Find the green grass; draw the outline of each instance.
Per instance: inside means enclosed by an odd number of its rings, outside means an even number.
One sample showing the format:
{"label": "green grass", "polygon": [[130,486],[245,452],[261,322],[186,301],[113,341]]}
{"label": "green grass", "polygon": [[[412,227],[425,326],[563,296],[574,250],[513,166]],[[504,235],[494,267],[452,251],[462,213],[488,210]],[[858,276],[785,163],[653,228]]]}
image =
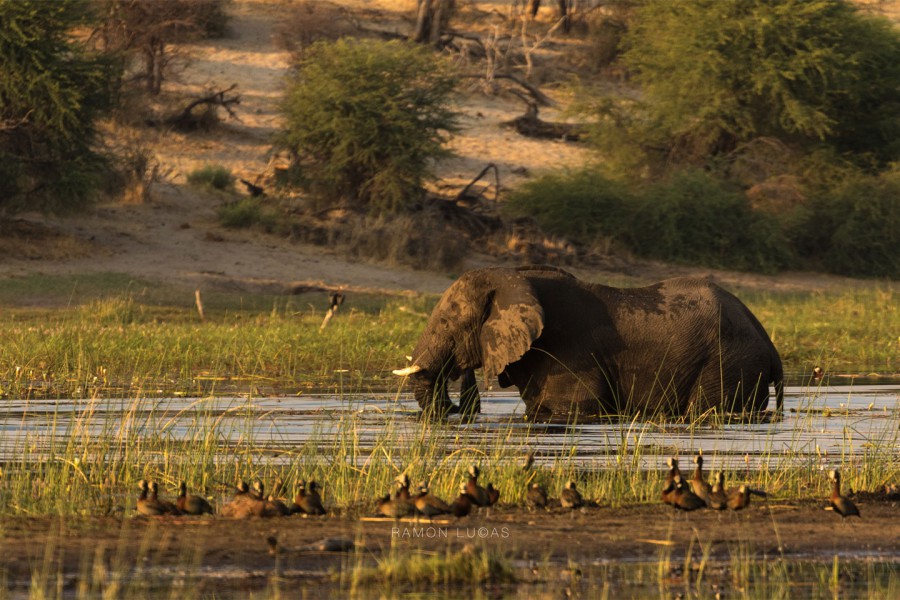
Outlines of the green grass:
{"label": "green grass", "polygon": [[[245,414],[244,421],[228,419],[216,407],[216,395],[268,391],[290,394],[319,390],[345,397],[351,410],[354,395],[378,392],[398,393],[400,383],[390,372],[413,347],[434,298],[352,296],[324,331],[319,330],[327,303],[326,294],[286,297],[206,293],[206,321],[199,321],[191,291],[100,275],[86,278],[9,280],[0,302],[10,305],[18,292],[59,300],[55,308],[7,307],[0,329],[0,389],[8,398],[79,398],[79,414],[58,407],[48,420],[69,423],[61,433],[32,430],[15,462],[0,465],[0,512],[16,514],[106,514],[120,507],[133,508],[139,478],[157,479],[169,494],[181,479],[220,498],[237,478],[272,480],[279,475],[289,482],[313,478],[324,483],[326,503],[353,511],[366,511],[400,472],[407,471],[414,482],[428,480],[436,494],[453,499],[470,463],[485,465],[485,477],[501,490],[503,502],[522,503],[527,480],[540,481],[556,496],[568,478],[576,478],[584,495],[612,507],[658,500],[659,476],[645,465],[662,465],[668,450],[645,442],[646,437],[666,431],[667,423],[650,419],[623,424],[618,430],[617,468],[581,471],[576,461],[577,439],[563,445],[551,466],[525,474],[518,465],[527,449],[535,444],[541,432],[510,425],[481,438],[456,425],[426,425],[403,417],[390,419],[366,441],[360,438],[366,427],[357,411],[347,410],[302,444],[267,445],[242,432],[262,428],[279,432],[276,418],[236,406],[227,414]],[[808,374],[814,364],[856,372],[896,370],[898,318],[891,289],[875,285],[857,291],[806,294],[740,293],[772,333],[791,371]],[[829,484],[805,448],[777,449],[773,441],[762,460],[765,469],[731,469],[725,473],[730,483],[744,482],[786,497],[826,497]],[[892,451],[900,441],[895,427],[870,440],[862,451],[847,444],[839,459],[848,487],[870,490],[899,475]],[[176,432],[174,415],[161,413],[152,399],[158,396],[196,396],[189,430]],[[688,424],[688,431],[723,425],[710,418]],[[107,419],[110,411],[122,417]]]}
{"label": "green grass", "polygon": [[228,168],[221,165],[217,165],[207,164],[190,172],[187,177],[188,182],[192,185],[201,187],[206,186],[223,191],[231,189],[234,185],[235,177]]}

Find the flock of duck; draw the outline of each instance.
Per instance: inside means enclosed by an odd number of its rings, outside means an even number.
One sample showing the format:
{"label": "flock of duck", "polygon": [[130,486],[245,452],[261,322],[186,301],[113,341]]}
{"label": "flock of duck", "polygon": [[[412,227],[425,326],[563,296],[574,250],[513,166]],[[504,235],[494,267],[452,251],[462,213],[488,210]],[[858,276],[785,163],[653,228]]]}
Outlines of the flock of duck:
{"label": "flock of duck", "polygon": [[[726,491],[724,474],[720,472],[715,473],[712,484],[707,481],[703,474],[703,458],[702,451],[693,458],[696,466],[692,478],[686,482],[682,476],[676,458],[667,459],[668,470],[664,488],[661,493],[662,502],[680,510],[691,511],[702,508],[708,508],[716,510],[741,510],[749,506],[752,495],[768,497],[765,491],[751,489],[746,484]],[[830,508],[842,517],[855,516],[860,517],[859,511],[853,502],[840,493],[840,473],[836,470],[831,470],[828,477],[832,482],[832,492],[829,498]]]}
{"label": "flock of duck", "polygon": [[[473,508],[490,507],[498,502],[501,493],[490,483],[483,487],[478,480],[481,471],[474,465],[468,469],[468,479],[461,484],[458,495],[450,504],[430,493],[424,481],[411,493],[409,476],[403,474],[394,479],[393,491],[376,500],[378,515],[394,519],[422,516],[429,518],[450,515],[460,518],[469,515]],[[696,465],[691,480],[684,480],[675,457],[667,459],[668,469],[661,497],[662,502],[679,510],[691,511],[703,508],[738,511],[748,507],[752,495],[767,497],[766,492],[743,485],[726,491],[723,472],[715,473],[712,485],[703,475],[703,452],[693,458]],[[298,483],[298,491],[292,502],[283,498],[284,482],[278,477],[271,494],[266,495],[263,483],[257,480],[252,487],[242,481],[238,483],[234,497],[217,512],[222,516],[240,519],[253,517],[266,518],[297,514],[322,515],[327,513],[320,496],[318,484],[314,481]],[[147,516],[215,514],[212,505],[202,496],[188,495],[185,482],[180,483],[179,494],[174,503],[158,497],[158,482],[141,480],[139,484],[140,495],[137,501],[137,513]],[[832,484],[830,503],[832,510],[843,517],[861,516],[855,504],[840,493],[840,473],[833,469],[829,474]],[[588,505],[571,479],[561,491],[559,503],[565,509],[577,509]],[[526,493],[525,502],[529,509],[547,508],[550,502],[546,489],[538,483],[532,483]]]}

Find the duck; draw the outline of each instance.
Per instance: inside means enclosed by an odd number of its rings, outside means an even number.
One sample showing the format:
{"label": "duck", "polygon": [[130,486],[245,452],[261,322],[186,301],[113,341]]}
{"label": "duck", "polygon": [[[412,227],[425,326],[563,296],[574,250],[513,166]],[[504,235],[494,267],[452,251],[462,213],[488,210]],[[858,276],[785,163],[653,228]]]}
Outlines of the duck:
{"label": "duck", "polygon": [[539,508],[546,508],[548,500],[546,490],[539,484],[535,482],[531,485],[526,494],[526,505],[530,508],[534,509]]}
{"label": "duck", "polygon": [[691,511],[706,507],[706,503],[699,497],[690,490],[688,485],[679,474],[674,477],[673,482],[674,488],[671,492],[671,504],[676,510]]}
{"label": "duck", "polygon": [[413,501],[416,509],[420,514],[430,518],[441,515],[450,513],[451,509],[449,505],[439,498],[429,493],[427,485],[423,482],[419,487],[419,492]]}
{"label": "duck", "polygon": [[450,513],[456,517],[461,518],[469,515],[474,504],[471,497],[467,492],[467,484],[463,482],[460,486],[459,495],[450,505]]}
{"label": "duck", "polygon": [[696,466],[690,484],[691,491],[708,505],[709,501],[709,497],[712,487],[705,479],[703,475],[703,459],[702,448],[694,458]]}
{"label": "duck", "polygon": [[266,513],[266,502],[259,497],[262,492],[262,486],[261,482],[255,482],[252,490],[245,481],[239,481],[236,487],[236,492],[232,501],[224,505],[220,509],[219,514],[225,517],[239,519],[244,519],[252,517],[263,517]]}
{"label": "duck", "polygon": [[829,501],[831,508],[843,518],[854,516],[861,518],[859,511],[855,504],[845,496],[840,494],[840,473],[836,470],[829,471],[829,477],[833,483],[832,488],[832,492]]}
{"label": "duck", "polygon": [[666,459],[666,463],[669,469],[666,475],[665,482],[661,495],[661,499],[663,503],[671,505],[674,501],[675,481],[676,476],[680,477],[681,475],[679,468],[678,463],[676,458],[671,457]]}
{"label": "duck", "polygon": [[560,501],[563,508],[574,509],[583,507],[585,503],[581,494],[576,488],[575,482],[569,479],[565,484],[560,496]]}
{"label": "duck", "polygon": [[187,489],[186,482],[181,481],[179,487],[179,494],[176,501],[176,508],[182,513],[189,515],[215,514],[211,505],[205,498],[200,496],[187,494]]}
{"label": "duck", "polygon": [[714,476],[715,483],[712,487],[706,500],[708,507],[717,510],[723,510],[727,508],[727,496],[724,487],[724,474],[721,472],[716,472]]}
{"label": "duck", "polygon": [[322,503],[321,498],[318,492],[319,486],[315,481],[310,481],[307,487],[304,481],[299,482],[299,488],[294,500],[298,512],[310,515],[323,515],[327,512]]}
{"label": "duck", "polygon": [[137,484],[140,490],[140,494],[137,501],[136,509],[139,514],[146,516],[160,516],[166,513],[163,506],[155,499],[151,500],[148,496],[149,490],[149,486],[147,481],[143,479]]}
{"label": "duck", "polygon": [[485,489],[487,493],[488,497],[488,506],[493,506],[499,501],[500,495],[500,491],[494,487],[492,483],[488,483]]}
{"label": "duck", "polygon": [[726,503],[728,508],[736,511],[741,510],[749,506],[751,500],[750,496],[754,495],[762,497],[767,497],[767,493],[763,491],[749,488],[749,486],[743,484],[737,488],[729,490],[727,494],[727,498]]}
{"label": "duck", "polygon": [[409,501],[412,498],[409,490],[410,482],[408,475],[404,474],[399,475],[394,481],[394,484],[399,487],[396,493],[397,498],[405,501]]}
{"label": "duck", "polygon": [[412,515],[415,510],[414,506],[409,502],[395,497],[391,498],[390,494],[377,499],[376,502],[379,513],[387,517],[398,519]]}
{"label": "duck", "polygon": [[479,468],[475,465],[471,465],[468,470],[469,478],[466,487],[466,493],[471,497],[472,501],[476,506],[481,507],[489,506],[490,500],[486,489],[478,484],[478,478],[480,474]]}
{"label": "duck", "polygon": [[158,485],[156,481],[151,481],[149,484],[149,492],[148,501],[156,503],[162,510],[162,514],[178,515],[182,514],[180,512],[174,503],[164,500],[158,498]]}

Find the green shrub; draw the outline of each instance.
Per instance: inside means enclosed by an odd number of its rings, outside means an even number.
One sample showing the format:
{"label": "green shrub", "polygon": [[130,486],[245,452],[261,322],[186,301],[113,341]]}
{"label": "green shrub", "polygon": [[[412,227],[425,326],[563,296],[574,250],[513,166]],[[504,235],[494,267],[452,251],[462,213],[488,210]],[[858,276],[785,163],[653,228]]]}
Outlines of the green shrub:
{"label": "green shrub", "polygon": [[271,208],[267,209],[258,198],[250,197],[245,197],[235,202],[227,202],[220,206],[218,210],[219,219],[223,226],[231,228],[246,228],[259,225],[266,231],[270,233],[276,232],[278,226],[282,221],[275,209]]}
{"label": "green shrub", "polygon": [[788,265],[792,258],[788,243],[776,220],[752,210],[743,192],[705,172],[688,170],[659,183],[630,186],[609,178],[592,168],[565,174],[550,174],[527,183],[514,193],[507,204],[512,216],[531,216],[547,231],[589,244],[601,236],[617,240],[637,255],[671,261],[759,271],[769,271]]}
{"label": "green shrub", "polygon": [[235,178],[229,169],[220,165],[205,165],[190,172],[187,177],[188,182],[192,185],[199,186],[206,186],[223,191],[232,188]]}
{"label": "green shrub", "polygon": [[900,171],[896,170],[877,176],[863,176],[849,180],[831,192],[820,197],[814,202],[807,227],[819,229],[826,235],[825,247],[810,249],[817,252],[825,270],[836,273],[855,276],[875,276],[900,278]]}
{"label": "green shrub", "polygon": [[564,173],[552,173],[530,180],[515,190],[505,205],[506,210],[511,217],[533,217],[545,231],[589,244],[599,235],[613,236],[622,234],[630,218],[631,202],[628,191],[622,183],[608,178],[596,169],[588,168]]}
{"label": "green shrub", "polygon": [[667,260],[710,266],[759,271],[771,271],[787,265],[791,259],[787,241],[775,220],[752,210],[744,192],[705,172],[693,170],[679,172],[669,179],[643,188],[635,201],[635,208],[627,235],[630,247],[639,255]]}
{"label": "green shrub", "polygon": [[335,42],[317,42],[303,53],[289,82],[282,109],[286,119],[286,128],[279,141],[298,157],[306,187],[319,197],[329,201],[349,199],[374,212],[394,212],[408,207],[421,197],[424,180],[431,176],[430,167],[434,160],[450,154],[443,144],[457,127],[458,113],[450,107],[451,95],[457,81],[447,63],[428,49],[411,43],[345,39]]}
{"label": "green shrub", "polygon": [[[629,106],[630,118],[612,112],[609,103],[599,106],[605,127],[626,127],[629,138],[643,148],[649,160],[664,164],[701,163],[709,157],[729,153],[742,143],[761,137],[774,137],[793,145],[810,148],[824,143],[842,152],[875,157],[881,165],[900,157],[900,35],[888,20],[863,13],[855,3],[838,0],[746,0],[740,1],[684,0],[677,2],[644,2],[636,11],[626,35],[624,61],[641,86],[641,104]],[[617,153],[617,145],[608,145],[607,151]]]}

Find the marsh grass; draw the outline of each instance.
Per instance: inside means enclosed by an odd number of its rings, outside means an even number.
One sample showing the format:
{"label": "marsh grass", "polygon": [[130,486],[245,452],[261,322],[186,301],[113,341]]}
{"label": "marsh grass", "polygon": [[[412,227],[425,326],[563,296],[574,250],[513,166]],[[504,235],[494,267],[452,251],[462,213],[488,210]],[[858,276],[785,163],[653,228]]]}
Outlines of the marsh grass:
{"label": "marsh grass", "polygon": [[[354,296],[324,332],[319,329],[327,302],[325,293],[291,297],[206,293],[206,321],[198,320],[191,292],[100,274],[83,280],[30,277],[12,281],[0,294],[0,304],[12,304],[17,291],[37,295],[42,288],[57,300],[56,308],[14,307],[5,309],[0,329],[0,390],[9,399],[69,399],[29,428],[0,470],[0,512],[17,514],[102,514],[133,508],[139,478],[157,479],[169,491],[183,478],[191,488],[221,501],[238,478],[271,480],[280,475],[290,484],[313,478],[323,484],[326,504],[346,510],[368,512],[398,474],[406,471],[414,482],[427,481],[435,493],[452,500],[471,463],[482,465],[484,483],[491,482],[501,491],[501,503],[522,503],[527,485],[537,480],[556,496],[568,478],[576,481],[584,496],[611,507],[658,501],[660,473],[671,449],[655,440],[670,435],[689,438],[728,426],[725,418],[715,414],[696,415],[681,425],[653,416],[618,421],[606,437],[606,452],[616,455],[611,468],[586,468],[580,460],[578,422],[572,422],[545,465],[526,472],[520,467],[523,455],[538,444],[543,429],[511,422],[483,435],[482,423],[424,425],[401,411],[374,426],[359,413],[370,409],[363,399],[375,393],[397,393],[401,383],[389,373],[412,348],[433,303],[433,298]],[[796,370],[807,371],[806,360],[833,370],[859,356],[884,370],[892,369],[900,322],[890,289],[873,289],[835,294],[747,294],[749,302]],[[712,453],[709,471],[723,458],[728,485],[744,482],[777,495],[828,496],[821,458],[798,440],[785,446],[757,426],[756,435],[767,435],[753,466]],[[855,489],[873,489],[899,475],[892,453],[900,441],[895,427],[869,438],[863,448],[852,448],[854,416],[845,415],[846,440],[827,460],[845,470],[845,484]],[[309,392],[335,393],[347,407],[296,446],[280,433],[278,419],[256,409],[254,399],[267,394],[305,394]],[[195,397],[179,415],[165,408],[163,397]],[[802,415],[799,429],[808,429],[813,412]],[[243,397],[223,407],[218,396]],[[842,346],[848,331],[854,332],[852,345]],[[816,331],[815,341],[808,340],[805,331]]]}
{"label": "marsh grass", "polygon": [[341,588],[355,596],[362,588],[377,589],[388,595],[402,591],[428,589],[432,594],[442,588],[447,591],[458,590],[460,586],[475,587],[516,583],[517,578],[509,558],[495,549],[468,545],[459,550],[448,548],[442,552],[409,551],[397,544],[392,544],[388,552],[382,556],[374,557],[375,566],[369,566],[358,553],[350,568],[342,570],[339,577]]}

